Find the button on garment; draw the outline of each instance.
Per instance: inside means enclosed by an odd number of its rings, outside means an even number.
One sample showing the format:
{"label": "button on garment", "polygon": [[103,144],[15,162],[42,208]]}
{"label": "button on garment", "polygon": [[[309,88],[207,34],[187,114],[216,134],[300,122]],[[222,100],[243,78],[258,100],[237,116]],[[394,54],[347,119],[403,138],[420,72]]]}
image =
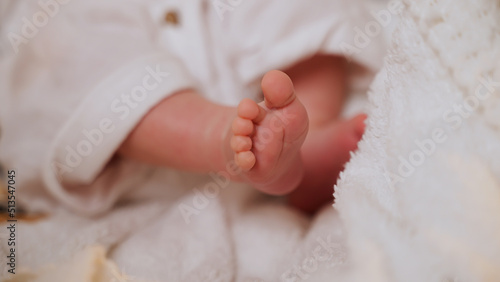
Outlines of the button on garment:
{"label": "button on garment", "polygon": [[173,25],[175,26],[179,24],[179,16],[177,11],[166,11],[164,19],[166,24]]}

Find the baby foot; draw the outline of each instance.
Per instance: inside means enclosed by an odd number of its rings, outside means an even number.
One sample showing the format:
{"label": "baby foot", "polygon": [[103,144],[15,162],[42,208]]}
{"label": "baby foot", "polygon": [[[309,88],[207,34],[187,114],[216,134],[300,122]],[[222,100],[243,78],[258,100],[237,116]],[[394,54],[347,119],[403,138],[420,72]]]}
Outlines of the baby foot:
{"label": "baby foot", "polygon": [[302,148],[302,157],[305,169],[305,174],[303,179],[297,189],[290,194],[289,199],[289,203],[293,206],[307,213],[312,213],[328,202],[333,203],[333,187],[346,162],[350,159],[350,152],[355,151],[358,143],[364,132],[366,115],[362,114],[351,119],[342,121],[338,120],[332,122],[319,128],[311,129]]}
{"label": "baby foot", "polygon": [[262,80],[261,85],[265,100],[258,104],[249,99],[242,100],[237,108],[238,115],[233,122],[232,129],[231,147],[235,154],[235,162],[243,171],[243,178],[260,190],[267,193],[276,195],[285,194],[296,188],[302,179],[303,173],[303,167],[300,154],[300,150],[308,131],[308,119],[306,110],[295,94],[291,80],[285,73],[278,71],[269,71]]}

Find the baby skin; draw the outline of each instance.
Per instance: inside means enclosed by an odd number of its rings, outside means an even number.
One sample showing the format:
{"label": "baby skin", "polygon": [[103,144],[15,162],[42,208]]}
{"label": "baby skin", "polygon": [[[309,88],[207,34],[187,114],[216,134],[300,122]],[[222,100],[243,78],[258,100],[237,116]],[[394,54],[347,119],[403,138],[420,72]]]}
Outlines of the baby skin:
{"label": "baby skin", "polygon": [[128,137],[119,150],[119,154],[152,164],[198,172],[223,171],[232,159],[242,171],[232,180],[248,182],[262,192],[274,195],[287,195],[290,204],[307,213],[311,213],[326,203],[333,201],[333,186],[341,170],[363,134],[365,115],[360,115],[348,120],[340,120],[339,116],[346,94],[347,68],[345,60],[337,57],[319,55],[302,62],[285,71],[270,71],[262,78],[261,85],[264,101],[258,103],[249,99],[243,99],[237,107],[226,107],[207,101],[193,90],[185,90],[166,98],[148,113]]}

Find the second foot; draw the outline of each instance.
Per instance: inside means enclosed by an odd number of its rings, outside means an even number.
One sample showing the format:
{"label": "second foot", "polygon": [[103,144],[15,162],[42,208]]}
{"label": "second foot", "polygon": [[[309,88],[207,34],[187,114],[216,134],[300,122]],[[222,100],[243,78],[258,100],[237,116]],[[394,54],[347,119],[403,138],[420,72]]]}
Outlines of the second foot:
{"label": "second foot", "polygon": [[364,122],[366,115],[359,115],[349,120],[344,121],[336,120],[321,128],[311,129],[307,138],[302,148],[302,157],[305,169],[305,174],[303,179],[298,188],[289,195],[289,203],[293,206],[307,213],[313,213],[322,206],[328,203],[333,203],[333,198],[334,186],[339,175],[350,158],[350,152],[355,151],[358,143],[364,132],[365,127]]}

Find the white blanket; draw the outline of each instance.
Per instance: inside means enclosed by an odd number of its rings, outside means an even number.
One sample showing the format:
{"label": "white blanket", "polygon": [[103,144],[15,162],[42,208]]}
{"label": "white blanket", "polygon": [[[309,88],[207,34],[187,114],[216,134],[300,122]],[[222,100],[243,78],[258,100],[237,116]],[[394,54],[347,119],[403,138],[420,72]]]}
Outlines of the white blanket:
{"label": "white blanket", "polygon": [[[266,198],[244,185],[231,185],[212,198],[189,195],[175,203],[153,202],[124,204],[103,217],[91,219],[78,217],[61,210],[48,219],[34,224],[20,223],[17,236],[19,265],[32,272],[49,263],[57,266],[94,245],[103,246],[110,258],[131,281],[447,281],[500,281],[500,133],[500,50],[498,1],[486,0],[472,1],[420,0],[411,3],[393,38],[393,43],[385,64],[370,92],[371,104],[367,132],[337,185],[334,209],[326,207],[312,221],[270,198]],[[187,223],[179,213],[179,203],[197,201],[200,211]],[[0,257],[5,258],[7,254],[2,238]],[[48,275],[46,266],[37,273],[41,277]],[[1,275],[6,273],[7,266],[3,261],[0,267]],[[96,265],[104,261],[95,259]],[[8,235],[2,227],[4,238]],[[88,271],[98,270],[89,266]]]}
{"label": "white blanket", "polygon": [[384,68],[373,85],[371,93],[371,112],[366,133],[359,150],[348,165],[336,190],[337,207],[349,234],[349,245],[353,268],[357,270],[356,281],[500,281],[500,135],[500,17],[498,1],[443,1],[412,1],[402,22],[395,34]]}

